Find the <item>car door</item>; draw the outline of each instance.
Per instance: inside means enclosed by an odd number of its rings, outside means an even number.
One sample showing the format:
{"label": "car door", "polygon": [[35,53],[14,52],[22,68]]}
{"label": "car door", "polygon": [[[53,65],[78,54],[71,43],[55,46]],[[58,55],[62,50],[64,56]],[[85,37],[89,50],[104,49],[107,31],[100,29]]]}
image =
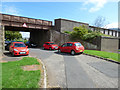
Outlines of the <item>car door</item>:
{"label": "car door", "polygon": [[62,52],[66,52],[67,43],[66,43],[61,46],[61,50]]}
{"label": "car door", "polygon": [[48,49],[48,43],[45,43],[45,44],[44,48]]}
{"label": "car door", "polygon": [[71,52],[72,48],[73,43],[72,45],[72,43],[67,43],[66,51],[69,52]]}

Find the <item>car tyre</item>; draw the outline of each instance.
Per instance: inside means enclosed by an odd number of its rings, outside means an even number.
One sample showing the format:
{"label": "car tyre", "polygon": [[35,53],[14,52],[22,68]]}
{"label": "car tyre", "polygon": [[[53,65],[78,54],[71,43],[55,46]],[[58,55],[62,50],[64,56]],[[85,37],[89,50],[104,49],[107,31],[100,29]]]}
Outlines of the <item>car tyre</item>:
{"label": "car tyre", "polygon": [[62,50],[58,49],[58,53],[61,53],[61,51]]}
{"label": "car tyre", "polygon": [[71,55],[75,55],[75,51],[73,50],[71,50]]}
{"label": "car tyre", "polygon": [[43,49],[44,50],[45,50],[44,46]]}
{"label": "car tyre", "polygon": [[80,54],[83,54],[83,52],[80,52]]}
{"label": "car tyre", "polygon": [[15,56],[13,51],[12,53],[11,53],[13,57]]}
{"label": "car tyre", "polygon": [[52,50],[51,46],[49,49],[50,50]]}

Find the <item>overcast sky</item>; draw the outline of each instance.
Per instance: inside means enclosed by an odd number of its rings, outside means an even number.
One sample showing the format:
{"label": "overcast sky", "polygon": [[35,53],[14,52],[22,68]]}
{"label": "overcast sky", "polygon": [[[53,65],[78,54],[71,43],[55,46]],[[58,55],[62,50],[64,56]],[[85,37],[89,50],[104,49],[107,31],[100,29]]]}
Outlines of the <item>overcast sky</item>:
{"label": "overcast sky", "polygon": [[118,24],[118,0],[82,0],[79,2],[2,2],[2,13],[10,14],[19,16],[23,16],[33,18],[46,20],[53,21],[54,23],[54,19],[61,18],[63,18],[78,21],[90,24],[91,25],[92,25],[97,17],[100,16],[104,17],[106,19],[106,23],[107,27],[113,27],[117,28]]}

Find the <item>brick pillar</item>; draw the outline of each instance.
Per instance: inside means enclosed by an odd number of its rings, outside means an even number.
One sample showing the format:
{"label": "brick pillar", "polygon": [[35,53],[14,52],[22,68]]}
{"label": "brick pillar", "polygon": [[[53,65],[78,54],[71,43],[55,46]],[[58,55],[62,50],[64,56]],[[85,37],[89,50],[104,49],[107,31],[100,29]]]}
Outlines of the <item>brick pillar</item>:
{"label": "brick pillar", "polygon": [[112,31],[112,37],[113,35],[113,29]]}
{"label": "brick pillar", "polygon": [[4,28],[5,30],[4,26],[1,25],[0,28],[0,59],[2,57],[4,49]]}
{"label": "brick pillar", "polygon": [[103,34],[105,34],[105,28],[103,31]]}
{"label": "brick pillar", "polygon": [[117,37],[117,32],[115,30],[115,37]]}
{"label": "brick pillar", "polygon": [[120,37],[120,32],[118,32],[118,37]]}

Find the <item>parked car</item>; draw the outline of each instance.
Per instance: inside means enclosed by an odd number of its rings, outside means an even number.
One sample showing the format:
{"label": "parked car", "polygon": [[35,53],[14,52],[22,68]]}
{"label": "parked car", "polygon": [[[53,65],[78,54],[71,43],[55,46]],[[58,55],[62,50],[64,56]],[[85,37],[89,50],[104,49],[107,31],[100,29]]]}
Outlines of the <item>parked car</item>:
{"label": "parked car", "polygon": [[13,42],[23,42],[21,41],[5,41],[5,50],[8,50],[9,51],[10,44]]}
{"label": "parked car", "polygon": [[22,42],[11,42],[9,49],[10,53],[12,53],[13,56],[18,55],[28,55],[29,53],[29,51],[28,46],[27,46]]}
{"label": "parked car", "polygon": [[58,45],[52,42],[45,42],[45,44],[43,44],[43,49],[44,49],[57,50],[58,49]]}
{"label": "parked car", "polygon": [[5,41],[5,50],[8,50],[9,52],[9,47],[11,43],[11,41]]}
{"label": "parked car", "polygon": [[32,42],[29,41],[25,43],[28,47],[32,48],[37,47],[37,44],[36,44]]}
{"label": "parked car", "polygon": [[84,46],[79,42],[69,42],[65,43],[63,45],[59,46],[58,50],[59,54],[61,52],[67,52],[71,54],[72,55],[76,54],[77,53],[83,53],[84,49]]}

